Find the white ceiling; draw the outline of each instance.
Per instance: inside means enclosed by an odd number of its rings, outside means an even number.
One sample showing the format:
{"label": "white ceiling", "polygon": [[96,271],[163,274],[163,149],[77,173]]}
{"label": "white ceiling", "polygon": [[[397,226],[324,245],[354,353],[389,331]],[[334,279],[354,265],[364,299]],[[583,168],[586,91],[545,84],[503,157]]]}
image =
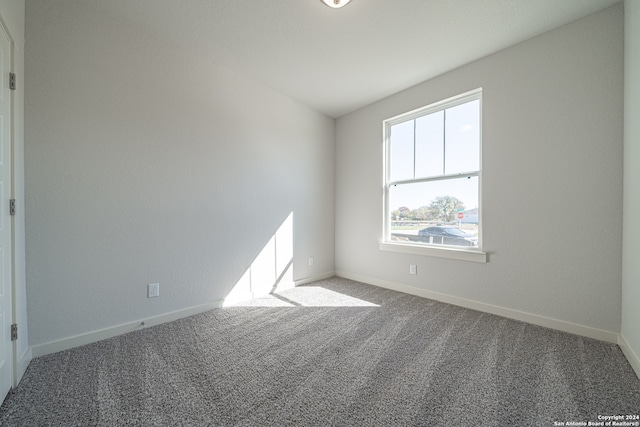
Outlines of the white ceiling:
{"label": "white ceiling", "polygon": [[244,75],[332,117],[338,117],[455,68],[615,4],[620,0],[354,0],[342,9],[332,9],[317,0],[109,0],[94,3],[104,12],[123,20],[207,57],[216,64]]}

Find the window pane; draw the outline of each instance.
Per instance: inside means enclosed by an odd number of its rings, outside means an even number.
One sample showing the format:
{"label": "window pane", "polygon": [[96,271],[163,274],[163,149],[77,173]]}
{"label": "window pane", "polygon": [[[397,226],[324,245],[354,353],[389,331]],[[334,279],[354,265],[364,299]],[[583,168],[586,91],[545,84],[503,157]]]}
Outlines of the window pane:
{"label": "window pane", "polygon": [[[455,179],[399,185],[393,186],[389,189],[389,213],[391,241],[403,241],[413,243],[477,247],[478,223],[478,177],[465,177]],[[458,217],[462,212],[462,218]]]}
{"label": "window pane", "polygon": [[390,181],[413,179],[414,175],[414,120],[404,122],[391,126],[390,132]]}
{"label": "window pane", "polygon": [[451,174],[465,172],[475,171],[479,170],[479,143],[480,137],[479,112],[480,104],[478,99],[446,110],[445,134],[446,138],[445,169],[445,174]]}
{"label": "window pane", "polygon": [[416,159],[415,172],[416,178],[437,176],[443,174],[444,158],[444,111],[439,111],[416,119],[416,142],[415,153]]}

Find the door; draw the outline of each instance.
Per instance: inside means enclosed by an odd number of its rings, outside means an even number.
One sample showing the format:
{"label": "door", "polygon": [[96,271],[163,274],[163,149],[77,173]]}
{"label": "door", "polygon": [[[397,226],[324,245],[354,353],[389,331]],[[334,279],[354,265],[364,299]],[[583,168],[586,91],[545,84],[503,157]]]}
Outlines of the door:
{"label": "door", "polygon": [[0,74],[2,81],[0,85],[0,402],[4,400],[12,384],[13,364],[13,351],[11,337],[12,311],[12,276],[11,272],[12,240],[12,222],[9,213],[9,206],[12,188],[11,181],[12,174],[11,167],[12,126],[11,113],[12,104],[9,82],[11,67],[11,43],[0,18]]}

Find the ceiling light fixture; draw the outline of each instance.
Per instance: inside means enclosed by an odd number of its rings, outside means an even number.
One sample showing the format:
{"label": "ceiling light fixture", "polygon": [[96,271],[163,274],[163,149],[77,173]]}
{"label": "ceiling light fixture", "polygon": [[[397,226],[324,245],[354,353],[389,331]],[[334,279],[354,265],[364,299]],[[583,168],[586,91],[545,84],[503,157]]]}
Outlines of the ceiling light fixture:
{"label": "ceiling light fixture", "polygon": [[323,3],[332,8],[339,8],[344,6],[350,2],[352,0],[321,0]]}

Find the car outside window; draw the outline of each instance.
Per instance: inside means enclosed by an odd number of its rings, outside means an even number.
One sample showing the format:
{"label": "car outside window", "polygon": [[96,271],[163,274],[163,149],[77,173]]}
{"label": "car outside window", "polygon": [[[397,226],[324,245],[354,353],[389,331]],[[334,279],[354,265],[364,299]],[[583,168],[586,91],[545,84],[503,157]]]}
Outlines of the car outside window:
{"label": "car outside window", "polygon": [[385,160],[384,165],[384,237],[382,243],[477,251],[481,251],[481,116],[482,90],[478,89],[384,121]]}

